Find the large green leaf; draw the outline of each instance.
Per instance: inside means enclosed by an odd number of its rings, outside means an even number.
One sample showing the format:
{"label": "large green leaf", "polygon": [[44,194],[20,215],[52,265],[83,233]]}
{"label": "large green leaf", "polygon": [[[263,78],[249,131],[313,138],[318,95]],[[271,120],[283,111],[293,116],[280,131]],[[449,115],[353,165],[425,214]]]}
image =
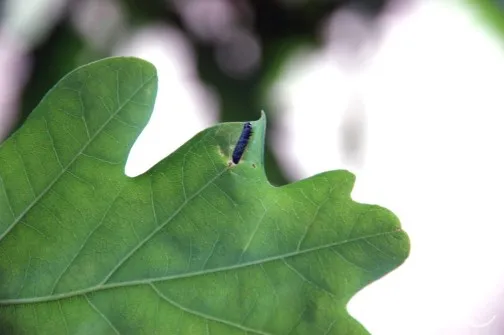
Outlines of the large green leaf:
{"label": "large green leaf", "polygon": [[226,123],[204,130],[148,172],[136,178],[125,177],[123,170],[129,150],[150,116],[156,92],[156,70],[144,61],[127,58],[105,59],[80,68],[66,76],[47,95],[21,128],[0,147],[0,334],[19,334],[367,334],[366,330],[347,313],[346,304],[357,291],[400,265],[409,253],[409,242],[396,217],[381,207],[356,203],[350,197],[355,177],[347,171],[328,172],[282,187],[273,187],[268,182],[262,166],[266,117],[252,123],[254,131],[243,159],[236,165],[229,164],[231,151],[242,129],[242,123]]}

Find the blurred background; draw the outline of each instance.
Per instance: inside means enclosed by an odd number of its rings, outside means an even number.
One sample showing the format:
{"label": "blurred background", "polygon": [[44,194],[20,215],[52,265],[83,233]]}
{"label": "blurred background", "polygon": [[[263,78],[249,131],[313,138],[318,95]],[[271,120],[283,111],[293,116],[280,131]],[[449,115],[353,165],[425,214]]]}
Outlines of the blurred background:
{"label": "blurred background", "polygon": [[504,210],[503,116],[504,100],[504,2],[500,0],[160,0],[3,0],[0,4],[0,141],[16,130],[50,88],[68,72],[81,65],[107,56],[124,55],[141,57],[153,63],[159,71],[159,91],[152,119],[132,149],[126,168],[128,176],[140,174],[203,129],[218,122],[256,120],[264,109],[268,117],[266,168],[271,184],[281,185],[328,170],[346,168],[358,175],[352,198],[360,202],[377,203],[395,211],[412,240],[411,256],[402,267],[358,293],[348,306],[351,313],[373,334],[504,335]]}

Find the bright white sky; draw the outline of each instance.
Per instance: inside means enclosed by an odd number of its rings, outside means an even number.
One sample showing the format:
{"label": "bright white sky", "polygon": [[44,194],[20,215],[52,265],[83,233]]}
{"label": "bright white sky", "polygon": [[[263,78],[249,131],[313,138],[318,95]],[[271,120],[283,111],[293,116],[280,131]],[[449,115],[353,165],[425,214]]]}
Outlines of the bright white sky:
{"label": "bright white sky", "polygon": [[[412,253],[406,264],[385,278],[360,292],[350,304],[350,311],[374,334],[432,334],[447,335],[480,334],[497,335],[496,322],[503,324],[504,311],[496,299],[504,294],[504,268],[502,264],[504,244],[500,242],[503,233],[504,163],[500,156],[504,139],[502,112],[503,107],[504,49],[464,8],[451,6],[447,1],[424,1],[400,21],[389,22],[388,32],[376,56],[356,77],[341,71],[328,54],[311,55],[307,64],[295,59],[291,72],[272,95],[280,95],[281,105],[285,107],[283,121],[289,124],[276,134],[283,145],[276,150],[290,163],[285,167],[294,167],[293,177],[306,177],[325,170],[347,168],[357,172],[357,181],[353,196],[356,201],[380,204],[393,210],[401,220],[412,241]],[[364,101],[367,117],[366,151],[363,164],[358,166],[346,163],[338,151],[339,139],[337,132],[347,105],[356,93]]]}
{"label": "bright white sky", "polygon": [[[377,53],[358,74],[344,73],[328,51],[315,54],[301,54],[293,58],[283,79],[271,92],[272,99],[281,107],[283,125],[275,136],[276,149],[291,177],[304,178],[326,170],[349,168],[357,174],[357,181],[353,196],[358,201],[383,205],[398,214],[412,241],[411,256],[402,267],[358,293],[349,306],[351,313],[375,335],[497,335],[495,325],[504,323],[504,311],[497,310],[504,295],[504,269],[502,265],[504,225],[504,211],[500,210],[504,196],[504,161],[500,159],[504,137],[502,83],[504,76],[504,49],[502,43],[485,31],[465,7],[451,5],[453,1],[424,0],[403,18],[385,21],[385,35]],[[196,80],[194,56],[182,37],[175,31],[155,27],[138,34],[128,43],[118,48],[117,54],[138,56],[153,62],[158,69],[160,79],[158,96],[152,120],[133,148],[126,170],[129,175],[141,173],[174,150],[200,130],[217,122],[218,100]],[[349,164],[340,153],[338,129],[347,106],[355,95],[362,99],[367,119],[365,152],[361,165]]]}
{"label": "bright white sky", "polygon": [[[282,108],[282,117],[286,125],[276,134],[277,150],[294,178],[303,178],[330,169],[349,168],[358,174],[353,198],[357,201],[380,204],[393,210],[400,218],[412,241],[412,255],[401,268],[360,292],[350,303],[349,310],[375,335],[432,334],[446,335],[483,334],[494,335],[496,322],[502,323],[495,297],[504,292],[504,270],[502,266],[504,213],[501,209],[504,189],[504,163],[500,158],[504,136],[501,114],[503,106],[504,49],[465,8],[452,6],[450,2],[424,1],[400,20],[386,22],[386,34],[377,54],[357,77],[343,73],[328,53],[304,54],[294,58],[283,80],[271,93]],[[153,62],[159,68],[160,90],[152,122],[132,152],[127,170],[130,175],[143,171],[205,127],[213,123],[217,104],[206,90],[191,80],[192,56],[181,38],[174,38],[175,47],[160,45],[162,38],[144,42],[137,38],[126,54],[135,54]],[[362,165],[347,164],[338,153],[338,128],[347,104],[356,93],[363,100],[367,117],[366,151]],[[205,97],[204,101],[195,100],[195,94]],[[151,45],[139,48],[142,43]]]}

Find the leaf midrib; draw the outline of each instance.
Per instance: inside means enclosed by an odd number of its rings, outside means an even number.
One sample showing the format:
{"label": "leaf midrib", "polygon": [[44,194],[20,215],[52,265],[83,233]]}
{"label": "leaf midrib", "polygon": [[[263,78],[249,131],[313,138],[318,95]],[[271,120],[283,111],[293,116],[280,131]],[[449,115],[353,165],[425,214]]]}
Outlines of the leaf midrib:
{"label": "leaf midrib", "polygon": [[[156,78],[156,75],[153,75],[140,85],[138,89],[133,92],[130,97],[125,100],[111,115],[97,131],[88,140],[67,165],[61,169],[60,173],[45,187],[43,191],[39,193],[25,209],[16,217],[12,223],[0,236],[0,243],[4,237],[8,235],[12,230],[25,216],[45,195],[59,180],[65,173],[68,169],[77,159],[82,154],[101,132],[114,118],[133,98],[135,96],[154,79]],[[2,187],[5,188],[4,184]]]}
{"label": "leaf midrib", "polygon": [[243,268],[255,265],[293,257],[325,249],[357,242],[371,238],[399,233],[403,233],[401,227],[391,231],[365,235],[351,239],[330,243],[297,251],[290,252],[270,257],[260,259],[243,263],[209,269],[202,270],[162,277],[137,280],[99,285],[84,289],[72,291],[51,296],[47,296],[28,298],[8,299],[0,300],[0,305],[25,304],[46,302],[69,298],[99,291],[110,289],[143,285],[172,280],[195,277],[215,273]]}

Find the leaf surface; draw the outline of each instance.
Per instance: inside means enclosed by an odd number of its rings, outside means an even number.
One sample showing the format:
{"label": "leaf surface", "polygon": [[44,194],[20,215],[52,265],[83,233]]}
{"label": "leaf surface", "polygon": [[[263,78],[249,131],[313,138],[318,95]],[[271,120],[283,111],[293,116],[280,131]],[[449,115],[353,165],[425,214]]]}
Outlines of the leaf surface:
{"label": "leaf surface", "polygon": [[381,207],[356,203],[350,197],[355,177],[347,171],[330,171],[280,188],[269,185],[264,171],[263,154],[266,118],[252,122],[253,134],[238,165],[229,164],[232,151],[242,129],[243,123],[224,123],[204,130],[143,175],[133,178],[124,175],[124,167],[129,150],[150,117],[156,93],[157,78],[153,66],[141,60],[129,58],[110,58],[79,68],[62,79],[45,97],[20,130],[0,146],[0,333],[17,334],[367,334],[366,330],[346,312],[346,304],[358,290],[399,266],[409,254],[409,240],[393,213]]}

